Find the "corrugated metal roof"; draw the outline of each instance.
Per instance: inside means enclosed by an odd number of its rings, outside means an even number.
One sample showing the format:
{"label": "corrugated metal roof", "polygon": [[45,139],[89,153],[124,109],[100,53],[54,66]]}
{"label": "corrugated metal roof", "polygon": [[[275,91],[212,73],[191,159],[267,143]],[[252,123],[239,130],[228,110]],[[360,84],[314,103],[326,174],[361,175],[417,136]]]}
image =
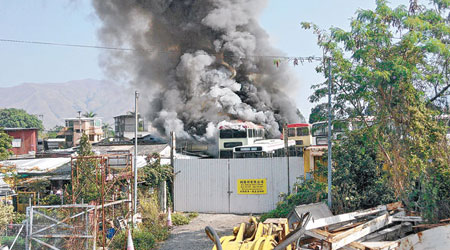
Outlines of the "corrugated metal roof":
{"label": "corrugated metal roof", "polygon": [[39,130],[39,128],[2,128],[2,130],[6,131],[10,131],[25,130]]}
{"label": "corrugated metal roof", "polygon": [[[154,153],[158,153],[162,156],[160,157],[170,156],[170,146],[167,144],[154,144],[150,145],[138,145],[138,155],[150,155]],[[95,151],[99,152],[101,154],[112,154],[115,152],[122,152],[122,153],[126,151],[129,153],[133,153],[134,151],[134,145],[97,145],[92,147],[92,150]]]}
{"label": "corrugated metal roof", "polygon": [[35,159],[31,159],[13,160],[1,161],[0,164],[4,165],[9,166],[15,165],[18,173],[31,173],[35,174],[46,173],[54,170],[67,164],[70,164],[70,158],[39,158]]}

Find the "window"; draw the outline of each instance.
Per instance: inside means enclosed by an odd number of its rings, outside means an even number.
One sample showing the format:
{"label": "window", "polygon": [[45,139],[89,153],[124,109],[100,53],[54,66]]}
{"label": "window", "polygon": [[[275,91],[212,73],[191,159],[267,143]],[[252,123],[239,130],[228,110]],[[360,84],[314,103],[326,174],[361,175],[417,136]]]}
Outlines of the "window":
{"label": "window", "polygon": [[19,138],[17,139],[13,139],[12,142],[12,147],[16,148],[20,148],[21,146],[21,139]]}
{"label": "window", "polygon": [[328,134],[327,129],[327,123],[319,123],[321,124],[313,125],[313,127],[312,132],[313,136],[326,136]]}
{"label": "window", "polygon": [[303,145],[303,140],[296,140],[295,143],[297,145]]}
{"label": "window", "polygon": [[253,129],[248,129],[248,138],[250,138],[254,137]]}
{"label": "window", "polygon": [[318,137],[316,140],[316,144],[319,145],[326,145],[328,144],[328,140],[327,137]]}
{"label": "window", "polygon": [[89,141],[95,141],[95,135],[89,135]]}
{"label": "window", "polygon": [[[341,121],[337,121],[333,123],[333,131],[340,132],[344,132],[345,130],[348,126],[347,122]],[[362,124],[360,124],[356,127],[358,128],[362,128]]]}
{"label": "window", "polygon": [[225,142],[224,144],[224,148],[233,148],[238,146],[242,146],[242,142]]}
{"label": "window", "polygon": [[220,130],[220,138],[247,138],[247,131],[245,130],[227,129],[225,130]]}
{"label": "window", "polygon": [[220,130],[220,138],[234,138],[232,137],[233,135],[233,134],[232,130]]}
{"label": "window", "polygon": [[288,137],[294,137],[295,135],[295,128],[288,128]]}
{"label": "window", "polygon": [[297,131],[297,136],[305,136],[309,135],[309,128],[307,127],[300,127],[295,130],[297,130],[296,133]]}

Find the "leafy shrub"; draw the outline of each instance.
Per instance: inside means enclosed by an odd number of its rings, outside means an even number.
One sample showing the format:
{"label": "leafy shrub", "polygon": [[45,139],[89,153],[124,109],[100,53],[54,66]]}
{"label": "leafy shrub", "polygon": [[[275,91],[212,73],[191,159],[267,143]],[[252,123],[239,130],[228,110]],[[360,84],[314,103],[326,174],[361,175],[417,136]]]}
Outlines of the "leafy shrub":
{"label": "leafy shrub", "polygon": [[2,232],[6,226],[7,225],[14,219],[15,215],[14,211],[12,210],[14,209],[13,206],[8,205],[4,205],[1,201],[0,203],[0,232]]}
{"label": "leafy shrub", "polygon": [[[156,239],[155,241],[155,236],[145,228],[143,227],[137,227],[132,233],[133,242],[135,249],[150,249],[154,247],[155,245]],[[121,250],[126,248],[127,240],[128,235],[127,230],[123,230],[119,232],[114,236],[113,241],[110,246],[111,249],[114,249]]]}
{"label": "leafy shrub", "polygon": [[[4,236],[0,237],[0,245],[4,245],[11,246],[11,245],[15,239],[16,236],[15,235],[13,236]],[[13,249],[25,249],[25,240],[24,238],[19,236],[16,241],[14,245]]]}
{"label": "leafy shrub", "polygon": [[142,215],[142,221],[143,221],[142,225],[147,230],[152,233],[157,241],[162,241],[168,238],[169,234],[169,229],[166,227],[167,223],[167,217],[159,212],[157,198],[156,194],[149,196],[145,196],[142,194],[140,194],[140,212]]}
{"label": "leafy shrub", "polygon": [[189,224],[190,220],[190,218],[181,213],[173,213],[172,216],[172,221],[173,225],[177,225],[176,226],[180,225],[184,225]]}
{"label": "leafy shrub", "polygon": [[61,199],[58,195],[52,194],[50,194],[41,199],[41,201],[40,201],[42,205],[60,205],[61,203]]}
{"label": "leafy shrub", "polygon": [[157,242],[166,240],[169,236],[170,233],[168,228],[165,226],[158,224],[150,225],[146,224],[148,225],[145,225],[146,230],[148,230],[154,237]]}
{"label": "leafy shrub", "polygon": [[199,214],[196,212],[192,212],[187,214],[188,218],[192,220],[193,219],[197,217],[198,217]]}
{"label": "leafy shrub", "polygon": [[16,212],[13,220],[13,224],[22,224],[23,221],[26,220],[27,216],[26,218],[26,214]]}
{"label": "leafy shrub", "polygon": [[281,218],[286,217],[293,208],[298,205],[323,201],[327,198],[326,185],[327,184],[312,180],[309,180],[301,184],[297,184],[297,193],[289,195],[285,200],[281,202],[277,205],[276,209],[272,210],[267,213],[263,214],[259,220],[263,221],[268,218]]}
{"label": "leafy shrub", "polygon": [[394,191],[388,183],[387,175],[387,171],[383,170],[383,161],[381,161],[379,156],[381,153],[375,141],[368,135],[366,130],[358,130],[347,134],[347,137],[335,145],[332,152],[334,164],[333,179],[333,213],[342,213],[374,207],[378,205],[396,201]]}

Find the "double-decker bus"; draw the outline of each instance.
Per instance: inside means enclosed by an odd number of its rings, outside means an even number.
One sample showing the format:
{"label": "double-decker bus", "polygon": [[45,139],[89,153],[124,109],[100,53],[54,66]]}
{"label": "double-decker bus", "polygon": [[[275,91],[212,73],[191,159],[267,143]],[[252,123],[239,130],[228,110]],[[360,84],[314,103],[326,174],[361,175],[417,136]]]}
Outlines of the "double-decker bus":
{"label": "double-decker bus", "polygon": [[289,140],[294,140],[296,146],[301,148],[306,147],[312,145],[311,126],[310,124],[304,123],[298,123],[296,124],[288,124],[287,127],[287,135]]}
{"label": "double-decker bus", "polygon": [[[312,124],[312,140],[311,145],[321,146],[326,145],[328,145],[328,122],[326,121],[320,121],[322,122],[317,122]],[[340,140],[346,130],[351,130],[352,128],[351,124],[347,121],[343,120],[337,120],[332,122],[332,133],[333,139],[338,140]]]}
{"label": "double-decker bus", "polygon": [[234,147],[247,145],[255,143],[255,141],[264,139],[264,127],[260,125],[255,124],[251,122],[246,122],[238,120],[234,120],[230,121],[224,121],[219,124],[219,137],[218,142],[219,154],[219,158],[233,158],[233,149]]}
{"label": "double-decker bus", "polygon": [[[265,140],[259,140],[252,144],[241,146],[234,147],[233,152],[233,158],[263,158],[282,157],[286,156],[285,149],[285,145],[284,140],[276,139],[269,139]],[[288,140],[288,148],[290,156],[295,156],[296,149],[294,140]]]}

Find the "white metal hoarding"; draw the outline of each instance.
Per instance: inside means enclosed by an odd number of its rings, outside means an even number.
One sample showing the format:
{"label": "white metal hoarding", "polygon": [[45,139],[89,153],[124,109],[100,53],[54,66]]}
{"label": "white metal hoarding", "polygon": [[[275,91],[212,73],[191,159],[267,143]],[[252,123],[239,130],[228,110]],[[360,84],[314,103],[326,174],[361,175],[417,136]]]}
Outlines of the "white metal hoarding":
{"label": "white metal hoarding", "polygon": [[[288,193],[288,184],[287,180],[288,176],[287,158],[281,157],[275,158],[258,158],[236,159],[201,159],[175,160],[175,172],[176,174],[174,186],[174,203],[176,211],[189,211],[219,213],[261,213],[266,212],[276,207],[276,203],[280,200],[280,193]],[[299,157],[289,157],[290,186],[291,190],[298,177],[303,179],[303,158]],[[253,186],[261,189],[251,190],[246,194],[238,193],[238,181],[242,181],[251,182],[245,184],[250,187]]]}

